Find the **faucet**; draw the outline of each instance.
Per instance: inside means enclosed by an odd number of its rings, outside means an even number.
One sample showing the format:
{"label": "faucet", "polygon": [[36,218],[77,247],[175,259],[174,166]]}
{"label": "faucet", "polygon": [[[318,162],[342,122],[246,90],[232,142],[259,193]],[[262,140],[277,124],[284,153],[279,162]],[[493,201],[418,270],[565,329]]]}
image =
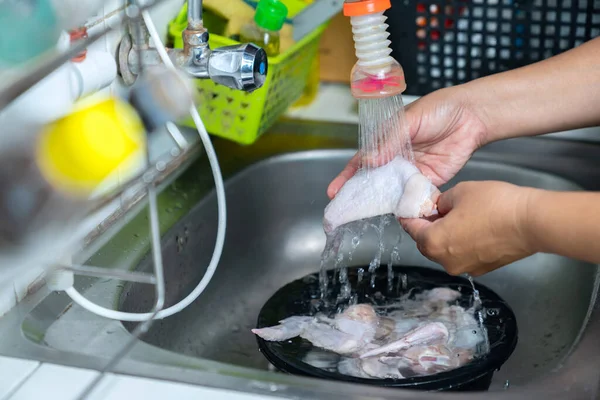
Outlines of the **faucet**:
{"label": "faucet", "polygon": [[[189,0],[187,6],[187,28],[182,32],[183,44],[183,49],[168,49],[168,53],[173,62],[191,77],[199,79],[210,79],[214,82],[233,89],[251,92],[261,87],[264,83],[268,69],[268,62],[266,52],[261,48],[251,43],[223,47],[211,49],[209,45],[209,33],[203,25],[202,6],[202,0]],[[136,35],[126,35],[119,46],[119,71],[126,84],[131,85],[135,82],[139,69],[140,61],[146,65],[159,64],[160,59],[156,50],[149,47],[149,35],[145,29],[143,33],[142,43],[135,39]],[[143,61],[139,59],[140,49]]]}

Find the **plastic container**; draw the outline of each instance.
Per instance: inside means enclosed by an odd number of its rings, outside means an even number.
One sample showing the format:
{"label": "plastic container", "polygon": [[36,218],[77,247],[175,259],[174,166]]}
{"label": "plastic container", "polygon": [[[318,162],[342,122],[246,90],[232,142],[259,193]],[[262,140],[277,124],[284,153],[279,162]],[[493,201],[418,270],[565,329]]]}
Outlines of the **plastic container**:
{"label": "plastic container", "polygon": [[392,56],[400,62],[406,75],[407,89],[405,94],[421,96],[439,88],[464,83],[477,78],[527,65],[566,51],[600,35],[600,2],[591,0],[440,0],[418,0],[412,3],[401,0],[391,0],[392,6],[387,12],[392,51]]}
{"label": "plastic container", "polygon": [[[302,96],[307,83],[313,62],[318,52],[319,40],[327,24],[323,24],[317,29],[276,57],[269,57],[269,71],[263,87],[251,93],[233,90],[208,80],[196,80],[199,98],[198,109],[209,133],[243,144],[252,144],[291,106]],[[169,32],[175,48],[183,48],[181,34],[187,23],[187,6],[185,3],[179,15],[170,25]],[[292,18],[307,5],[301,0],[283,0],[288,9],[288,18]],[[209,43],[212,48],[238,44],[239,42],[214,34],[210,34]],[[192,126],[192,121],[185,121],[188,125]]]}
{"label": "plastic container", "polygon": [[269,57],[273,57],[279,55],[280,51],[280,39],[279,30],[282,28],[287,16],[287,8],[280,0],[259,0],[253,20],[242,26],[240,33],[240,41],[253,43],[263,48]]}
{"label": "plastic container", "polygon": [[[289,340],[278,342],[267,341],[257,336],[258,347],[263,355],[280,371],[291,374],[337,381],[385,387],[427,391],[484,391],[489,389],[493,375],[509,358],[517,345],[518,333],[516,318],[510,306],[494,292],[483,285],[474,284],[479,292],[484,310],[494,310],[485,314],[483,325],[487,328],[490,350],[486,355],[456,369],[425,376],[418,376],[402,379],[374,379],[360,378],[342,374],[329,368],[317,368],[304,361],[307,354],[315,349],[309,341],[296,337]],[[462,307],[469,308],[472,304],[472,288],[468,279],[449,275],[443,270],[421,267],[394,266],[394,282],[389,286],[386,267],[382,266],[375,271],[374,287],[367,272],[363,279],[359,269],[368,270],[361,266],[348,268],[348,277],[353,289],[356,289],[358,303],[369,302],[379,297],[373,293],[379,293],[386,297],[396,298],[407,293],[415,294],[438,287],[447,287],[462,292],[463,296],[457,301]],[[329,288],[326,298],[331,302],[327,307],[322,301],[316,302],[320,297],[319,276],[318,272],[288,283],[271,296],[260,311],[257,322],[257,328],[261,328],[276,325],[283,319],[295,315],[312,315],[316,312],[332,313],[344,302],[339,304],[335,301],[342,287],[333,270],[327,270]],[[318,356],[333,354],[323,350]]]}

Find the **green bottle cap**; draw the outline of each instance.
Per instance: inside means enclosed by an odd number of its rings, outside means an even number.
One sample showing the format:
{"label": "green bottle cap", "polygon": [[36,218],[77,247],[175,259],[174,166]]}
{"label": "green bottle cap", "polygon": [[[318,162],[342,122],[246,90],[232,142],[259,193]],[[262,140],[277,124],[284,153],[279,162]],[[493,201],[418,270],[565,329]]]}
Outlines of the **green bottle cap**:
{"label": "green bottle cap", "polygon": [[282,27],[287,17],[288,9],[280,0],[260,0],[257,6],[254,18],[255,21],[258,26],[264,29],[272,31],[279,31]]}

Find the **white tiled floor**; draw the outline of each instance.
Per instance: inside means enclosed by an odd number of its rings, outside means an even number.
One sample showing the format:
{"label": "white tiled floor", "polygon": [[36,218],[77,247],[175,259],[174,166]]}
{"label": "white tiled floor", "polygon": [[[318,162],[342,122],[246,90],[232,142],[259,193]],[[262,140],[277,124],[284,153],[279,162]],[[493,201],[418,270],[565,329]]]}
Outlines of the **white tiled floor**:
{"label": "white tiled floor", "polygon": [[0,399],[5,399],[16,390],[19,385],[24,381],[39,367],[40,363],[36,361],[15,359],[0,356]]}
{"label": "white tiled floor", "polygon": [[[0,400],[37,400],[42,398],[46,400],[75,400],[81,396],[98,373],[94,371],[48,364],[42,364],[36,361],[23,360],[11,358],[0,357]],[[108,374],[85,399],[93,400],[142,399],[146,400],[183,399],[238,400],[277,400],[281,397],[265,396],[221,390],[186,384],[142,378]]]}
{"label": "white tiled floor", "polygon": [[11,400],[31,400],[43,398],[45,400],[76,400],[97,375],[99,372],[48,364],[44,364],[39,367],[25,383],[16,390],[13,395],[8,398]]}
{"label": "white tiled floor", "polygon": [[176,399],[181,400],[185,399],[236,400],[259,400],[264,399],[277,400],[277,397],[269,397],[208,388],[178,383],[139,378],[112,375],[108,377],[92,393],[87,399],[90,400],[105,400],[136,399],[153,400]]}

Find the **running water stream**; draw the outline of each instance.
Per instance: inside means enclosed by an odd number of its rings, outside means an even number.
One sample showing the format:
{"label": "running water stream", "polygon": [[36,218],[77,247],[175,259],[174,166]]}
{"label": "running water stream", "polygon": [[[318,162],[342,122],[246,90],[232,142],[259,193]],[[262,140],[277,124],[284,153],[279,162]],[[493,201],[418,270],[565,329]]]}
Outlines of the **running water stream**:
{"label": "running water stream", "polygon": [[[326,244],[321,258],[320,283],[321,299],[327,302],[328,284],[326,270],[334,268],[334,279],[340,283],[341,289],[336,301],[339,303],[352,304],[356,298],[348,278],[348,267],[352,267],[353,256],[367,233],[374,232],[376,239],[374,254],[367,268],[359,271],[358,280],[359,284],[364,278],[369,279],[370,287],[375,288],[376,272],[381,265],[386,263],[382,259],[388,256],[387,269],[388,289],[392,288],[394,277],[393,265],[399,265],[401,236],[400,234],[390,248],[386,249],[385,230],[399,223],[393,215],[382,215],[373,218],[352,222],[342,226],[327,234]],[[410,162],[415,163],[402,97],[401,94],[379,98],[359,98],[359,153],[361,161],[360,169],[366,170],[365,179],[369,179],[369,172],[381,167],[397,157],[401,157]],[[481,328],[485,332],[484,319],[485,315],[480,297],[472,278],[468,276],[473,292],[473,304],[472,311]],[[397,282],[405,288],[406,280],[398,276]]]}

